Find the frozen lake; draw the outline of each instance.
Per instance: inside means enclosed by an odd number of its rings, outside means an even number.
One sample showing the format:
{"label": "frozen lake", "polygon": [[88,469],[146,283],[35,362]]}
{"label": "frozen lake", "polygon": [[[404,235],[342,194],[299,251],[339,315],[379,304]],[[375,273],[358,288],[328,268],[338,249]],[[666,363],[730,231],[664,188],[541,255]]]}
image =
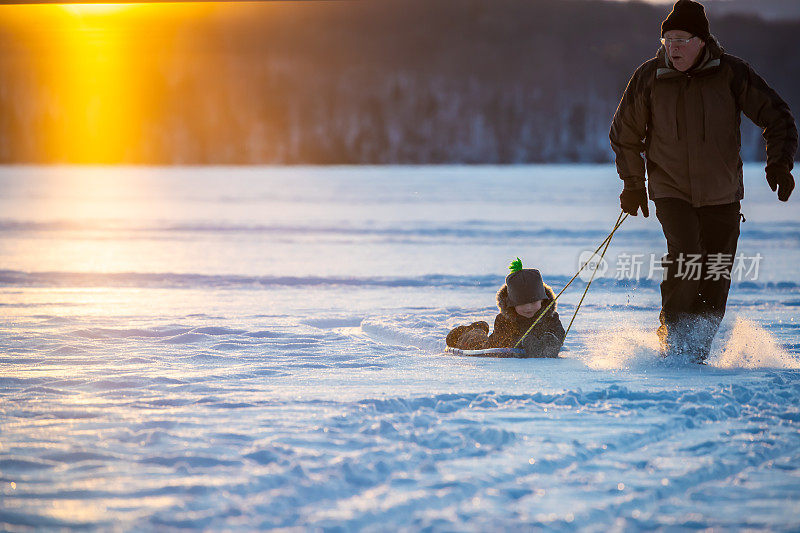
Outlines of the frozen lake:
{"label": "frozen lake", "polygon": [[[465,359],[442,354],[444,334],[457,324],[495,317],[494,296],[515,256],[540,271],[558,292],[577,269],[581,253],[595,248],[614,226],[621,183],[612,166],[446,167],[146,168],[0,167],[0,529],[163,529],[488,530],[550,529],[587,531],[721,528],[796,530],[800,521],[800,242],[798,198],[779,204],[759,165],[747,165],[739,276],[734,280],[725,321],[707,368],[658,360],[656,339],[660,271],[651,263],[666,251],[656,218],[629,217],[614,237],[605,274],[594,282],[558,360]],[[566,327],[585,284],[576,281],[558,303]]]}

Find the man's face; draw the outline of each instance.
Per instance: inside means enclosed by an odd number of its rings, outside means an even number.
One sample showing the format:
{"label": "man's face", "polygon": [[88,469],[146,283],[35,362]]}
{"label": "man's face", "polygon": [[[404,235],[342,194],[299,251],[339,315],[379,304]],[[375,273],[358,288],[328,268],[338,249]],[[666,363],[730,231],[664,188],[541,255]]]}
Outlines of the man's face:
{"label": "man's face", "polygon": [[[701,52],[703,52],[705,42],[698,37],[694,36],[690,33],[682,30],[670,30],[664,33],[666,51],[673,66],[679,71],[684,72],[693,66]],[[692,39],[686,44],[671,41],[671,39]]]}

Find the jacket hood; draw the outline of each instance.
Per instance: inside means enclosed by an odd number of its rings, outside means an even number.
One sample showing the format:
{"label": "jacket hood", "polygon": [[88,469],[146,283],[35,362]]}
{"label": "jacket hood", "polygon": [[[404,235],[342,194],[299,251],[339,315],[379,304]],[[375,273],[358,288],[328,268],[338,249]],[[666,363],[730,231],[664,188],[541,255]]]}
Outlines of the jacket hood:
{"label": "jacket hood", "polygon": [[[724,50],[714,35],[709,35],[704,48],[703,57],[699,65],[688,71],[693,74],[697,74],[712,70],[720,65],[720,58],[724,52]],[[662,45],[659,49],[656,56],[658,67],[656,76],[660,79],[686,75],[686,73],[679,71],[673,67],[666,52],[665,46]]]}
{"label": "jacket hood", "polygon": [[[497,293],[496,299],[498,308],[502,314],[517,314],[513,307],[508,300],[508,289],[506,284],[504,284]],[[543,283],[547,299],[543,302],[543,307],[546,307],[551,301],[555,301],[546,314],[549,315],[556,311],[557,303],[555,300],[555,294],[552,288],[545,283]]]}

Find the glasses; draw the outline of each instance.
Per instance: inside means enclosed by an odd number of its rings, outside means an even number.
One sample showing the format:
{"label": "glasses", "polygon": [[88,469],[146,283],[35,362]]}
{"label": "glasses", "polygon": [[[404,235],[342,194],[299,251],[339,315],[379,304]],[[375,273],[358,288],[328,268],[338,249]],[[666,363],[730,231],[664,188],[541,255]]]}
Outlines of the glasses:
{"label": "glasses", "polygon": [[689,38],[661,38],[660,41],[662,45],[676,45],[683,46],[688,44],[692,40],[697,36],[693,36]]}

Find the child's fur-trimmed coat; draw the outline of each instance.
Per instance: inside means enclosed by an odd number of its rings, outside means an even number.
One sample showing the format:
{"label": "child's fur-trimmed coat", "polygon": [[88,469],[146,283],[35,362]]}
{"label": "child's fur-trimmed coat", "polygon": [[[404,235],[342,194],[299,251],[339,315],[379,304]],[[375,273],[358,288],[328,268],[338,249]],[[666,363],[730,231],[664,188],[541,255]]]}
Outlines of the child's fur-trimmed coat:
{"label": "child's fur-trimmed coat", "polygon": [[[497,304],[500,311],[495,318],[493,331],[490,336],[487,322],[476,322],[468,326],[460,326],[451,330],[447,337],[447,346],[470,350],[490,348],[512,348],[543,311],[538,312],[533,318],[527,318],[519,315],[508,301],[508,290],[505,283],[497,293]],[[556,309],[555,295],[550,286],[544,284],[548,299],[543,300],[541,308],[545,313],[525,339],[523,346],[528,357],[557,357],[565,337],[565,332]]]}

